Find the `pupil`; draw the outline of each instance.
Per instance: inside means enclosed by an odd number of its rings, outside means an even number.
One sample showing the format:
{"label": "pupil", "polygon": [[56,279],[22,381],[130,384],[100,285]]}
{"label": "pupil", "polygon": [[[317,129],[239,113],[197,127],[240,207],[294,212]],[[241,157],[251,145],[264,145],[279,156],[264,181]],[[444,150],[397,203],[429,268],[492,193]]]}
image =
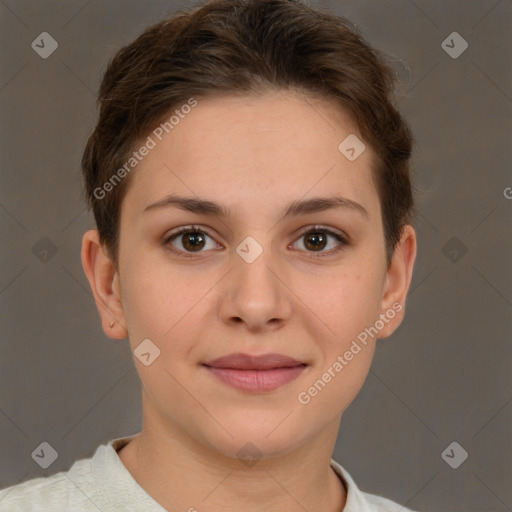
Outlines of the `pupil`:
{"label": "pupil", "polygon": [[[321,234],[317,233],[313,233],[308,236],[306,240],[306,244],[307,246],[309,241],[313,240],[313,249],[317,249],[319,248],[321,249],[325,247],[325,237]],[[320,246],[318,243],[320,240]]]}
{"label": "pupil", "polygon": [[[193,248],[196,248],[201,247],[201,243],[204,243],[203,236],[199,233],[190,233],[185,236],[185,247],[189,246]],[[195,241],[190,242],[190,241],[195,239]]]}
{"label": "pupil", "polygon": [[[313,248],[315,250],[321,249],[325,247],[325,237],[320,233],[312,233],[307,236],[306,240],[306,244],[309,248]],[[200,248],[204,242],[203,238],[201,234],[197,232],[195,233],[190,233],[185,236],[185,246],[188,246],[188,248]]]}

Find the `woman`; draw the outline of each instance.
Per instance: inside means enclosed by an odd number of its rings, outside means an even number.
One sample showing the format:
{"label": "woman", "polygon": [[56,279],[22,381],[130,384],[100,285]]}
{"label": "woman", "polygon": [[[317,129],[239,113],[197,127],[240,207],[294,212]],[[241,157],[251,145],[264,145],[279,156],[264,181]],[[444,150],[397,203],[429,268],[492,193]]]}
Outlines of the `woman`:
{"label": "woman", "polygon": [[362,492],[342,465],[331,459],[341,416],[365,382],[378,338],[388,337],[401,324],[416,255],[416,236],[412,223],[414,208],[409,163],[413,138],[407,125],[392,103],[393,72],[346,20],[314,10],[295,0],[215,0],[156,24],[116,54],[105,72],[99,94],[100,116],[82,157],[86,196],[97,225],[83,236],[82,260],[106,334],[115,339],[129,338],[143,389],[143,428],[139,434],[100,446],[92,458],[78,461],[68,472],[19,484],[0,493],[0,510],[71,510],[306,511],[349,512],[409,510],[387,499]]}

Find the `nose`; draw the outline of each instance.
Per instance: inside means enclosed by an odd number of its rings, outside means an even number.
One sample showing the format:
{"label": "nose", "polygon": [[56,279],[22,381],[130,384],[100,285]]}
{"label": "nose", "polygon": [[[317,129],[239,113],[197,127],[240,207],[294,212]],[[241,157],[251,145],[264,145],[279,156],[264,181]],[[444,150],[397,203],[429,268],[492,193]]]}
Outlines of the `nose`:
{"label": "nose", "polygon": [[255,260],[249,263],[236,253],[233,256],[233,264],[232,269],[226,277],[226,281],[222,293],[220,308],[220,314],[223,321],[234,325],[239,324],[244,326],[249,332],[258,332],[264,330],[273,330],[281,328],[290,317],[292,309],[291,292],[286,283],[287,279],[270,250],[264,250]]}

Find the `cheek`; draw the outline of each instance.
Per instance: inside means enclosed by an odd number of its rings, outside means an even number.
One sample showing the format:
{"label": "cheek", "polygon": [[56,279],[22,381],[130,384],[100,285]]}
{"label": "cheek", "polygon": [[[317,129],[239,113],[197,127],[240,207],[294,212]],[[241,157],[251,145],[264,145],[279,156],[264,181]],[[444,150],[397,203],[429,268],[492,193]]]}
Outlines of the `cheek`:
{"label": "cheek", "polygon": [[123,288],[123,304],[131,343],[136,346],[142,339],[148,338],[154,341],[162,350],[167,349],[172,345],[173,352],[187,349],[187,338],[193,339],[194,333],[199,330],[207,315],[205,309],[210,301],[210,296],[219,280],[219,276],[205,267],[201,270],[196,266],[181,266],[166,264],[155,260],[146,262],[137,257],[134,264],[125,266],[126,279]]}
{"label": "cheek", "polygon": [[311,328],[310,335],[316,342],[321,355],[318,368],[307,381],[297,397],[298,402],[311,412],[315,410],[322,411],[318,416],[324,416],[327,410],[332,419],[343,412],[358,394],[367,376],[373,357],[377,338],[369,329],[379,317],[379,303],[380,291],[375,278],[368,277],[369,273],[342,273],[325,280],[318,281],[312,293],[306,294],[308,307],[321,322],[315,321],[316,326],[323,325],[328,327],[322,329],[322,334]]}
{"label": "cheek", "polygon": [[379,314],[380,299],[381,291],[378,277],[369,270],[365,272],[359,268],[357,271],[332,272],[321,277],[306,276],[302,280],[295,283],[294,288],[299,296],[324,327],[328,339],[340,348],[362,330],[375,322]]}

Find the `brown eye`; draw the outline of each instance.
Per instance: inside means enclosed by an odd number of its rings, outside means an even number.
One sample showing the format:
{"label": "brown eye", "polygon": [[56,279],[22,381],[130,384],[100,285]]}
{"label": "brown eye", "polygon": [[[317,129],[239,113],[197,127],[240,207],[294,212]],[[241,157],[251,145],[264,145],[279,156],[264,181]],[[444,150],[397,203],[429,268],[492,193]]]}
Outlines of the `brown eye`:
{"label": "brown eye", "polygon": [[[333,255],[349,244],[346,238],[340,234],[329,229],[319,226],[313,226],[315,227],[303,230],[299,238],[304,240],[303,244],[306,252],[313,253],[319,253],[315,255],[320,257]],[[329,239],[334,239],[335,242],[330,250],[324,250],[329,244]]]}
{"label": "brown eye", "polygon": [[311,232],[305,235],[305,246],[309,249],[316,251],[321,250],[326,247],[327,242],[327,238],[324,233],[318,232]]}
{"label": "brown eye", "polygon": [[[186,226],[176,231],[167,237],[166,238],[163,243],[170,251],[183,256],[192,256],[196,253],[206,252],[202,249],[208,248],[217,248],[218,246],[206,232],[194,226]],[[208,240],[211,240],[210,247],[208,247]]]}
{"label": "brown eye", "polygon": [[199,250],[203,248],[205,244],[205,238],[201,232],[192,232],[190,233],[186,233],[182,235],[182,244],[186,250],[194,251]]}

